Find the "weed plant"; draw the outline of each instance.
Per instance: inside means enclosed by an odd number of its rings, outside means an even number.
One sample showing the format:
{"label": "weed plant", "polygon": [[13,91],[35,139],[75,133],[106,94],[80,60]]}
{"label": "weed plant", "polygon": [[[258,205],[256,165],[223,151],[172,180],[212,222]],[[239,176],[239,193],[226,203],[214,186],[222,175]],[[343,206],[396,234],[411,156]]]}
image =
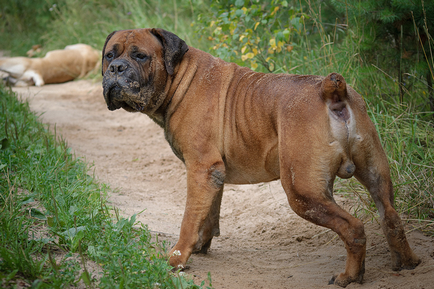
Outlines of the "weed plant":
{"label": "weed plant", "polygon": [[109,189],[106,185],[98,183],[89,172],[90,167],[86,163],[72,155],[65,141],[55,134],[51,133],[49,128],[38,121],[38,117],[30,112],[28,103],[19,101],[12,92],[0,86],[0,224],[0,280],[2,288],[12,288],[18,283],[35,288],[63,288],[81,283],[87,287],[114,288],[205,288],[204,282],[199,286],[195,285],[191,279],[178,273],[171,273],[166,256],[166,243],[151,240],[150,232],[145,225],[138,226],[134,215],[128,218],[112,217],[111,209],[107,204],[107,193]]}

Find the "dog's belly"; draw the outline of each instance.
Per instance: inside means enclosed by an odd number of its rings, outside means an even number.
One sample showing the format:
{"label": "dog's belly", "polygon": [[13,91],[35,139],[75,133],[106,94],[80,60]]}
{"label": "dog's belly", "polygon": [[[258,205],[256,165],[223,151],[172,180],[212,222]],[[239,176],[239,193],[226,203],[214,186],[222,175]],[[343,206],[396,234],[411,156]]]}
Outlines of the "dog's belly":
{"label": "dog's belly", "polygon": [[280,178],[279,157],[277,143],[272,142],[268,144],[268,148],[262,150],[258,147],[254,148],[253,147],[243,146],[237,150],[235,150],[233,154],[230,153],[226,154],[224,159],[226,171],[225,183],[238,184],[250,184],[273,181]]}
{"label": "dog's belly", "polygon": [[234,184],[254,184],[262,182],[267,182],[279,179],[281,175],[272,174],[264,170],[256,170],[258,171],[247,170],[244,168],[240,168],[228,166],[226,168],[226,174],[225,183]]}

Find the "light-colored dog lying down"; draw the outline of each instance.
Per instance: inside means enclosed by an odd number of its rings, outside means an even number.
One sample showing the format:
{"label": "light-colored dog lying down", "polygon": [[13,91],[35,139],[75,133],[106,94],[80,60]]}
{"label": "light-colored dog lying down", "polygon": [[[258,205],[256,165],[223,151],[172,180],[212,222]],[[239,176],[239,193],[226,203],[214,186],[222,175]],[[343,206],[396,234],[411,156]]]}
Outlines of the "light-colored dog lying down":
{"label": "light-colored dog lying down", "polygon": [[40,86],[52,83],[61,83],[85,76],[91,71],[98,70],[100,63],[100,58],[101,52],[85,44],[75,44],[66,46],[63,50],[56,50],[48,52],[43,58],[13,57],[0,59],[0,70],[8,74],[7,81],[14,86],[29,86],[33,85]]}

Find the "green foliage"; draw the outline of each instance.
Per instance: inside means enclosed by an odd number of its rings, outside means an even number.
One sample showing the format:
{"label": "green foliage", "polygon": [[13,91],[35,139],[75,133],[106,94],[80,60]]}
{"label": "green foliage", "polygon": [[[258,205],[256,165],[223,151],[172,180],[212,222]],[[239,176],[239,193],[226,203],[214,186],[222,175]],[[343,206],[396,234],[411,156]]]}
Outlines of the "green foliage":
{"label": "green foliage", "polygon": [[[434,112],[434,92],[432,88],[434,61],[432,52],[434,48],[434,42],[431,35],[434,30],[434,2],[421,0],[412,1],[404,0],[385,1],[369,0],[365,1],[351,0],[346,1],[330,0],[333,6],[346,17],[351,27],[359,29],[358,34],[363,45],[361,46],[364,59],[368,63],[374,63],[387,73],[398,78],[399,88],[399,103],[414,101],[407,92],[421,89],[421,84],[423,84],[426,95],[422,104],[428,109]],[[405,100],[403,94],[407,94]]]}
{"label": "green foliage", "polygon": [[[399,21],[404,25],[408,25],[412,29],[412,18],[415,18],[416,25],[419,29],[423,29],[425,26],[432,27],[434,24],[434,3],[430,1],[418,0],[413,1],[403,0],[395,0],[391,1],[387,0],[367,0],[363,1],[353,0],[342,1],[336,0],[329,0],[336,9],[347,16],[350,21],[351,21],[355,18],[363,17],[371,21],[379,21],[383,24],[395,24],[395,29],[399,29],[396,22]],[[392,32],[392,26],[382,27]]]}
{"label": "green foliage", "polygon": [[[2,0],[0,7],[0,32],[2,36],[0,39],[0,49],[13,51],[17,55],[23,55],[35,44],[39,43],[38,37],[44,33],[47,27],[54,18],[52,16],[49,10],[50,5],[44,0],[24,0],[20,1],[12,0]],[[16,35],[20,35],[20,37],[16,37]]]}
{"label": "green foliage", "polygon": [[255,71],[260,63],[269,72],[275,71],[276,67],[280,67],[284,66],[283,59],[289,57],[301,34],[305,20],[309,17],[299,10],[289,5],[287,1],[275,0],[271,1],[237,1],[228,1],[223,5],[214,2],[212,7],[216,10],[214,17],[204,16],[199,16],[199,29],[198,33],[201,35],[205,34],[207,30],[212,29],[212,35],[206,38],[213,43],[212,50],[216,56],[241,65],[248,66]]}
{"label": "green foliage", "polygon": [[397,107],[387,101],[383,101],[375,105],[370,106],[370,115],[377,127],[381,138],[383,146],[388,155],[392,178],[395,186],[395,194],[396,204],[400,212],[418,219],[428,219],[434,217],[434,195],[432,189],[434,182],[434,147],[431,145],[434,141],[434,131],[430,122],[426,121],[424,115],[415,113],[408,107],[403,111],[401,107]]}
{"label": "green foliage", "polygon": [[[171,269],[164,257],[165,250],[161,250],[159,243],[152,243],[148,229],[144,226],[139,229],[134,228],[135,222],[135,214],[129,219],[122,218],[116,223],[110,223],[105,225],[106,235],[101,236],[95,235],[95,245],[88,248],[89,255],[101,265],[103,269],[103,276],[101,277],[99,287],[104,288],[177,288],[174,284],[175,275],[169,275],[168,273]],[[192,282],[186,282],[186,288],[191,288]]]}
{"label": "green foliage", "polygon": [[331,72],[337,71],[346,76],[348,83],[355,84],[353,77],[357,72],[353,69],[359,66],[361,61],[359,52],[360,44],[357,37],[345,37],[344,26],[339,24],[329,25],[325,28],[319,20],[322,16],[312,12],[307,15],[305,7],[299,6],[296,1],[221,1],[211,6],[215,17],[200,15],[196,24],[199,35],[211,35],[202,37],[202,42],[208,42],[210,53],[229,61],[263,72],[280,72],[300,74],[313,74],[326,75]]}
{"label": "green foliage", "polygon": [[[0,26],[2,33],[0,40],[0,48],[4,50],[10,50],[12,54],[24,56],[26,51],[36,44],[42,44],[43,52],[38,56],[43,56],[48,50],[61,49],[67,45],[78,43],[85,43],[101,50],[108,34],[116,30],[153,27],[159,27],[173,32],[184,38],[191,45],[199,46],[194,37],[190,37],[189,31],[192,23],[196,17],[196,14],[207,9],[202,0],[194,0],[184,1],[180,0],[168,1],[149,0],[145,1],[131,0],[127,1],[99,0],[59,0],[51,3],[45,0],[28,0],[23,2],[12,0],[4,0],[1,5]],[[16,35],[24,36],[17,39]],[[18,10],[16,6],[22,7]]]}
{"label": "green foliage", "polygon": [[[63,249],[71,247],[71,243],[56,243],[55,235],[69,226],[75,226],[71,218],[62,213],[73,204],[77,206],[84,205],[78,213],[83,217],[77,221],[82,224],[89,220],[89,207],[99,205],[100,194],[106,194],[96,183],[87,181],[82,187],[75,185],[68,187],[68,183],[80,183],[81,178],[88,179],[84,171],[86,165],[78,161],[73,160],[64,142],[59,142],[47,132],[47,128],[37,122],[37,117],[29,112],[28,103],[20,103],[11,92],[6,92],[2,86],[0,92],[0,137],[2,145],[0,151],[0,165],[1,169],[0,180],[0,273],[8,275],[7,279],[11,280],[17,277],[26,280],[36,288],[47,288],[44,284],[49,283],[58,288],[62,285],[76,283],[76,273],[79,267],[77,262],[63,258],[61,266],[57,266],[53,273],[53,266],[46,267],[51,257],[46,251],[53,243]],[[93,220],[97,222],[103,218],[107,218],[106,214],[96,214]],[[96,201],[91,202],[94,194],[97,194]],[[69,196],[65,197],[64,191],[69,191]],[[53,197],[59,193],[59,199]],[[15,272],[13,278],[10,272]]]}

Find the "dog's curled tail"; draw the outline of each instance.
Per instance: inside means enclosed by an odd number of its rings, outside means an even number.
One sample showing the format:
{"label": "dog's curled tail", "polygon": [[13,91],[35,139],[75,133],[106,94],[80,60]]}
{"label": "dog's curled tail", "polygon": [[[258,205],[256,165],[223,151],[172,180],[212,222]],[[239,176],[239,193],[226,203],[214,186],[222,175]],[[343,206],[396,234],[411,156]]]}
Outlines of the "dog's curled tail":
{"label": "dog's curled tail", "polygon": [[342,75],[335,73],[331,73],[322,81],[321,90],[321,97],[326,103],[330,110],[340,119],[344,121],[348,120],[349,116],[349,112],[347,108],[347,104],[346,101],[348,97],[347,94],[346,82]]}
{"label": "dog's curled tail", "polygon": [[335,73],[331,73],[322,81],[321,88],[321,97],[326,104],[333,117],[332,118],[331,122],[333,134],[336,139],[339,143],[342,149],[341,160],[340,166],[337,172],[337,175],[342,178],[349,178],[353,176],[356,168],[351,158],[350,152],[351,136],[352,135],[351,131],[354,124],[351,121],[351,109],[348,103],[348,94],[345,80],[342,75]]}

